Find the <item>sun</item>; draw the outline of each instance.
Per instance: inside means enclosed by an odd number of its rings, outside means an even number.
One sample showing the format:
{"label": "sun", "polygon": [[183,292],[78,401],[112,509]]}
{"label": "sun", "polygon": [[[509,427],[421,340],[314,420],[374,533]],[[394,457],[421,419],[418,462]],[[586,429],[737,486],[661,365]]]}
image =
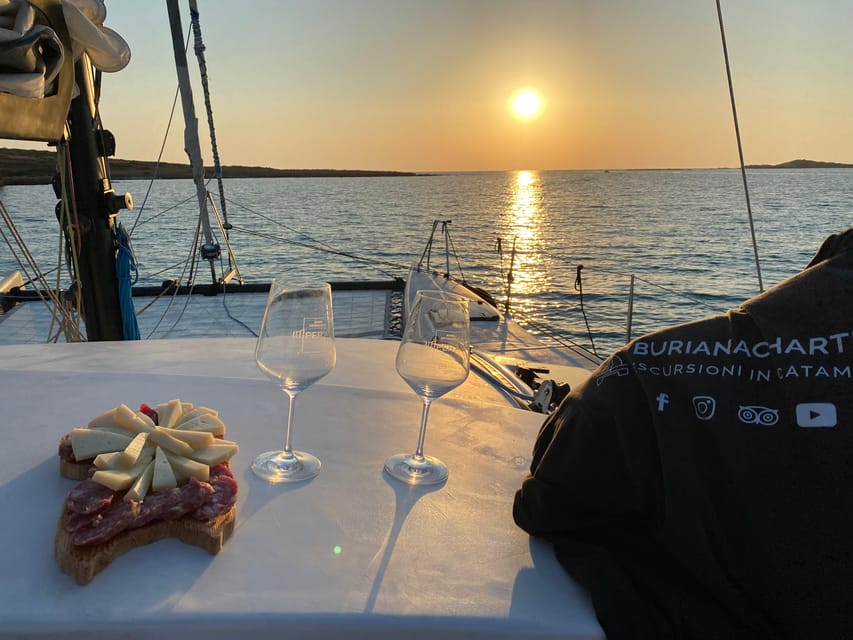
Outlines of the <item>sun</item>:
{"label": "sun", "polygon": [[527,88],[518,91],[512,97],[510,101],[510,107],[513,113],[521,119],[527,120],[535,118],[542,112],[544,106],[544,102],[540,93],[534,89]]}

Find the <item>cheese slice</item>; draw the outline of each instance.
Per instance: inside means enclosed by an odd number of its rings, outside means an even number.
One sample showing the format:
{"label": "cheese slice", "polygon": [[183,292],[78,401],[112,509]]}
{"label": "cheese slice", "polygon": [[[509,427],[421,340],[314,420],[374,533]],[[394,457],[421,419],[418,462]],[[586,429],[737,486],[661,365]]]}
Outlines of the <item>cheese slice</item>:
{"label": "cheese slice", "polygon": [[165,489],[177,487],[176,477],[169,461],[165,453],[162,448],[157,446],[153,466],[153,474],[151,488],[154,491],[159,491]]}
{"label": "cheese slice", "polygon": [[132,438],[133,434],[126,429],[116,426],[90,426],[89,428],[93,430],[106,432],[117,433],[126,436],[130,435]]}
{"label": "cheese slice", "polygon": [[151,417],[145,413],[141,411],[137,411],[135,414],[136,418],[146,425],[150,429],[155,427],[155,423]]}
{"label": "cheese slice", "polygon": [[131,435],[125,435],[102,430],[83,428],[74,428],[70,433],[70,440],[76,461],[86,460],[94,457],[99,454],[107,452],[121,451],[125,449],[132,439]]}
{"label": "cheese slice", "polygon": [[209,414],[199,414],[194,418],[178,423],[175,428],[182,430],[201,431],[206,431],[211,433],[215,436],[224,435],[226,431],[225,424],[216,416]]}
{"label": "cheese slice", "polygon": [[185,442],[170,435],[164,430],[156,428],[148,434],[148,440],[173,453],[181,455],[188,455],[193,451],[193,447]]}
{"label": "cheese slice", "polygon": [[204,448],[215,443],[216,439],[212,433],[207,431],[198,431],[158,427],[157,430],[162,431],[167,434],[190,445],[194,449]]}
{"label": "cheese slice", "polygon": [[219,442],[206,448],[193,451],[188,457],[205,465],[214,466],[223,462],[229,459],[239,451],[237,444],[232,442],[222,443]]}
{"label": "cheese slice", "polygon": [[174,426],[183,414],[183,411],[180,400],[176,399],[167,402],[169,403],[158,404],[156,408],[158,413],[158,423],[160,427],[170,428]]}
{"label": "cheese slice", "polygon": [[131,486],[123,497],[124,502],[132,500],[139,501],[143,500],[145,496],[148,492],[152,482],[154,467],[154,461],[150,460],[142,473]]}
{"label": "cheese slice", "polygon": [[153,442],[147,442],[142,449],[138,458],[135,464],[151,462],[154,458],[155,454],[156,446]]}
{"label": "cheese slice", "polygon": [[209,479],[210,468],[208,465],[185,457],[167,453],[166,455],[177,477],[188,478],[193,478],[206,483]]}
{"label": "cheese slice", "polygon": [[[146,444],[135,459],[130,458],[126,455],[127,447],[125,450],[98,454],[94,460],[94,465],[100,469],[111,470],[126,470],[136,464],[149,462],[153,460],[155,450],[155,446],[151,444]],[[129,447],[133,446],[133,441],[127,446]]]}
{"label": "cheese slice", "polygon": [[115,410],[115,420],[117,425],[132,433],[137,433],[151,431],[153,428],[153,421],[146,417],[140,418],[145,414],[138,414],[124,404],[120,404]]}
{"label": "cheese slice", "polygon": [[185,410],[183,414],[178,421],[175,426],[180,428],[180,425],[184,422],[196,419],[197,417],[208,416],[218,417],[218,412],[211,408],[202,406],[194,408],[188,411]]}
{"label": "cheese slice", "polygon": [[147,432],[142,432],[137,434],[124,450],[121,453],[121,464],[128,468],[136,464],[138,461],[143,451],[149,435]]}
{"label": "cheese slice", "polygon": [[96,471],[92,476],[93,480],[115,491],[119,491],[130,487],[143,472],[149,463],[140,463],[128,469],[102,470]]}
{"label": "cheese slice", "polygon": [[115,408],[113,408],[92,419],[88,424],[88,428],[97,428],[101,427],[108,428],[121,428],[116,424],[115,417]]}
{"label": "cheese slice", "polygon": [[114,452],[102,453],[96,456],[94,460],[94,465],[100,469],[110,470],[111,469],[120,469],[124,467],[122,460],[123,451],[116,451]]}

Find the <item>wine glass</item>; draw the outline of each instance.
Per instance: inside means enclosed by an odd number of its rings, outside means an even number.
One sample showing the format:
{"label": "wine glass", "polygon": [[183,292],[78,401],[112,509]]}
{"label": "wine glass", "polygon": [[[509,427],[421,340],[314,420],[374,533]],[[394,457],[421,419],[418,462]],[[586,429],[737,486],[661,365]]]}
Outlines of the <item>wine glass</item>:
{"label": "wine glass", "polygon": [[415,452],[411,454],[398,454],[386,459],[385,469],[392,477],[412,485],[433,484],[443,482],[448,476],[448,467],[439,460],[423,453],[430,403],[465,382],[469,372],[470,346],[470,319],[467,299],[445,292],[432,290],[417,292],[414,303],[408,317],[396,358],[396,367],[399,374],[423,401],[420,431]]}
{"label": "wine glass", "polygon": [[291,433],[296,395],[329,373],[335,367],[336,353],[334,338],[331,287],[326,283],[303,288],[288,288],[282,280],[274,279],[271,285],[256,345],[255,356],[258,367],[267,375],[279,382],[282,390],[288,397],[288,409],[284,450],[263,452],[251,463],[254,474],[273,483],[302,481],[316,476],[321,466],[320,460],[311,454],[291,449]]}

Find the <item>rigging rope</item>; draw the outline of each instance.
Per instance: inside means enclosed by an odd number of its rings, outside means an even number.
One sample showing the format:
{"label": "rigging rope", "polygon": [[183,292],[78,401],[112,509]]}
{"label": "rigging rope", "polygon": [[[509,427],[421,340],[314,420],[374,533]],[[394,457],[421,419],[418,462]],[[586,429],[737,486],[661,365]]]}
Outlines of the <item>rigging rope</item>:
{"label": "rigging rope", "polygon": [[[35,290],[40,300],[50,308],[53,313],[58,313],[62,316],[60,323],[66,334],[68,342],[85,340],[78,332],[74,334],[75,319],[65,306],[58,292],[50,287],[38,267],[37,262],[29,250],[23,238],[20,234],[2,200],[0,200],[0,217],[17,245],[21,256],[14,248],[9,238],[3,230],[3,225],[0,225],[0,236],[5,241],[20,269],[29,281],[39,283]],[[33,269],[32,276],[24,261]]]}
{"label": "rigging rope", "polygon": [[[196,200],[197,196],[198,195],[194,194],[186,198],[159,212],[154,214],[149,218],[140,222],[138,226],[141,226],[148,223],[153,221],[158,218],[174,210],[192,200]],[[130,234],[132,237],[132,229]]]}
{"label": "rigging rope", "polygon": [[336,249],[327,243],[312,237],[271,217],[251,208],[244,204],[236,202],[232,200],[228,200],[232,205],[236,205],[242,209],[251,213],[256,216],[277,226],[282,227],[295,234],[307,237],[313,242],[322,245],[331,251],[336,251]]}
{"label": "rigging rope", "polygon": [[[191,253],[189,258],[195,257],[191,265],[189,280],[189,289],[185,297],[184,304],[174,322],[160,337],[162,339],[168,338],[173,330],[177,327],[188,307],[191,300],[195,285],[194,279],[192,274],[195,268],[200,262],[202,257],[198,249],[201,233],[201,220],[199,220],[196,231],[196,235]],[[176,288],[173,298],[178,294],[178,289]]]}
{"label": "rigging rope", "polygon": [[587,330],[593,353],[598,356],[592,334],[589,325],[583,302],[583,288],[581,272],[584,268],[583,264],[578,264],[576,272],[576,278],[574,286],[579,294],[580,308]]}
{"label": "rigging rope", "polygon": [[453,240],[449,233],[447,225],[451,221],[447,221],[447,222],[443,224],[443,229],[445,237],[449,244],[450,251],[451,251],[455,259],[460,275],[461,281],[465,284],[465,277],[462,268],[461,262],[460,262],[454,245]]}
{"label": "rigging rope", "polygon": [[[629,277],[633,275],[637,280],[651,286],[666,292],[674,296],[686,299],[695,304],[706,308],[712,311],[719,312],[719,308],[704,301],[696,297],[652,281],[647,278],[637,276],[635,272],[630,273],[598,265],[593,268],[598,272],[609,273],[621,276]],[[571,258],[551,253],[547,251],[542,251],[542,253],[553,260],[566,263],[570,265],[574,263]]]}
{"label": "rigging rope", "polygon": [[331,254],[352,259],[356,261],[372,265],[390,277],[397,279],[397,276],[380,269],[378,265],[383,265],[392,267],[401,270],[407,270],[407,266],[386,261],[369,259],[345,252],[333,249],[328,249],[293,240],[289,240],[275,236],[271,234],[257,231],[247,228],[233,226],[232,229],[251,235],[276,241],[282,243]]}
{"label": "rigging rope", "polygon": [[224,285],[229,280],[232,275],[236,275],[240,284],[245,283],[240,272],[230,241],[227,229],[232,227],[227,222],[223,223],[212,197],[208,190],[207,198],[221,233],[222,233],[228,255],[228,264],[229,274],[225,276],[225,267],[220,256],[220,271],[223,275],[221,281]]}
{"label": "rigging rope", "polygon": [[69,205],[73,213],[73,226],[69,231],[70,233],[69,238],[75,238],[75,249],[77,253],[82,245],[80,225],[78,217],[77,200],[73,178],[73,171],[70,154],[70,150],[66,141],[63,141],[58,150],[59,156],[60,178],[63,189],[67,184],[70,194],[66,194],[64,188],[62,199],[64,208]]}
{"label": "rigging rope", "polygon": [[[202,39],[198,8],[196,0],[189,0],[192,33],[194,37],[194,50],[198,60],[206,110],[213,157],[215,174],[218,184],[223,219],[227,237],[227,231],[230,227],[228,221],[222,176],[222,171],[216,138],[209,88],[206,62],[204,54],[205,48]],[[231,266],[231,258],[229,254],[229,269]]]}
{"label": "rigging rope", "polygon": [[[187,257],[187,259],[184,263],[184,268],[178,281],[178,283],[182,281],[189,265],[191,264],[191,272],[194,267],[193,256],[197,256],[196,252],[201,228],[201,220],[198,218],[195,232],[193,244]],[[174,292],[170,298],[169,302],[155,325],[145,338],[150,339],[157,330],[171,308],[179,291],[179,286],[175,286]],[[190,276],[190,290],[186,296],[186,301],[184,307],[184,311],[190,299],[193,285],[192,276]],[[167,337],[169,332],[174,328],[177,322],[160,337]],[[178,318],[179,321],[183,314],[182,310]]]}
{"label": "rigging rope", "polygon": [[[173,103],[160,149],[155,165],[154,170],[141,205],[138,210],[136,217],[128,235],[132,236],[143,212],[154,184],[157,179],[159,171],[169,134],[179,94],[179,89],[176,90]],[[143,222],[151,221],[155,216],[150,219]]]}
{"label": "rigging rope", "polygon": [[[227,293],[228,283],[223,281],[222,286],[222,305],[227,316],[236,323],[243,326],[253,337],[258,337],[257,332],[250,327],[244,322],[232,314],[232,313],[227,303],[227,298],[231,295]],[[220,255],[220,267],[224,272],[224,266]],[[236,262],[235,267],[236,269]]]}
{"label": "rigging rope", "polygon": [[[176,89],[166,128],[164,134],[160,149],[151,179],[149,183],[141,205],[138,210],[134,222],[128,235],[132,236],[137,225],[144,210],[153,185],[157,178],[174,116],[179,95],[180,95],[180,86],[178,85]],[[185,43],[185,50],[189,45],[189,31]]]}
{"label": "rigging rope", "polygon": [[[68,326],[68,322],[60,321],[60,332],[65,331],[67,341],[79,341],[81,333],[79,319],[82,315],[82,291],[78,275],[79,271],[78,258],[81,243],[79,219],[74,194],[73,167],[70,158],[70,149],[66,137],[58,145],[57,152],[61,191],[60,212],[60,252],[57,258],[58,264],[57,268],[56,289],[59,290],[61,285],[62,239],[64,229],[66,241],[64,245],[66,252],[66,262],[72,284],[68,291],[73,291],[74,297],[74,308],[76,312],[78,321],[72,326]],[[56,308],[54,308],[51,325],[51,332],[56,318]],[[70,216],[73,211],[73,222]],[[69,188],[71,197],[69,202]]]}
{"label": "rigging rope", "polygon": [[764,291],[757,245],[745,166],[740,132],[739,127],[732,79],[720,1],[716,0],[716,4],[722,42],[729,91],[733,117],[738,149],[740,166],[747,208],[754,255],[760,292]]}

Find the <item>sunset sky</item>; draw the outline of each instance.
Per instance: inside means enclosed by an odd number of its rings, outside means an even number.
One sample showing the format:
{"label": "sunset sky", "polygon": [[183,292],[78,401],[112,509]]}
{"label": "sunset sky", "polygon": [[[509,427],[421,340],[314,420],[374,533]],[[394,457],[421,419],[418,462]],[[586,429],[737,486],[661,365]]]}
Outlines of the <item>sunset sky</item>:
{"label": "sunset sky", "polygon": [[[291,168],[344,168],[431,171],[704,167],[737,166],[738,161],[715,0],[248,0],[199,0],[217,134],[223,163]],[[746,163],[777,163],[799,158],[853,163],[853,37],[853,4],[848,0],[722,0]],[[132,62],[123,72],[105,75],[101,108],[104,125],[116,135],[119,158],[149,160],[157,158],[175,93],[176,79],[165,1],[108,0],[106,25],[123,35],[132,47]],[[164,160],[183,162],[182,118],[178,107]],[[197,84],[195,98],[206,164],[211,162],[201,89]],[[526,119],[513,109],[515,95],[524,88],[536,93],[521,100]],[[187,4],[181,1],[185,31],[190,26]],[[190,71],[197,78],[198,68],[191,48]]]}

